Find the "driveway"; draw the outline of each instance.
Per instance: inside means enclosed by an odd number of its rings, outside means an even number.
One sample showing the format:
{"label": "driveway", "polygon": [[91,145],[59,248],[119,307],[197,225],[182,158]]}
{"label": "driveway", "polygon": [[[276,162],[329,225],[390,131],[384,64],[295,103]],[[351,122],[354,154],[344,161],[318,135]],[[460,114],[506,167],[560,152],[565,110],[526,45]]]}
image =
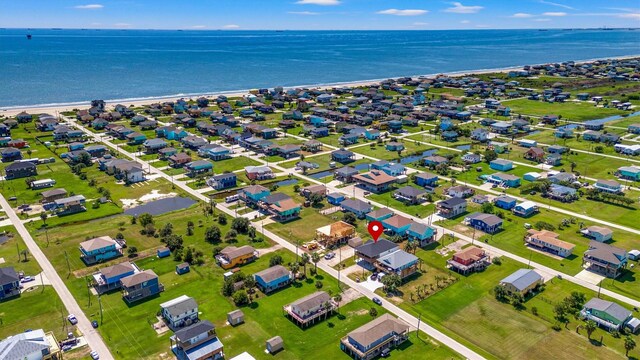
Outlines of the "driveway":
{"label": "driveway", "polygon": [[586,270],[583,270],[575,276],[577,278],[592,284],[597,285],[606,277],[592,272],[585,269]]}

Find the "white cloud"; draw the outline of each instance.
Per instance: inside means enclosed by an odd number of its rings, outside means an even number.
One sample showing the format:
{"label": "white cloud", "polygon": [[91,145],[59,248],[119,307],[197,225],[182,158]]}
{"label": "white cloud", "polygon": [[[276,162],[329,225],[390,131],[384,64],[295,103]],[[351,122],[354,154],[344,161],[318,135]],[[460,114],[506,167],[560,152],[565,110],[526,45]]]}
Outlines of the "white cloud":
{"label": "white cloud", "polygon": [[226,29],[236,29],[240,28],[240,26],[235,24],[227,24],[229,25],[225,25],[221,28]]}
{"label": "white cloud", "polygon": [[544,4],[559,7],[571,10],[575,10],[576,9],[572,7],[567,5],[562,4],[549,1],[541,0],[537,1],[542,4]]}
{"label": "white cloud", "polygon": [[429,23],[423,22],[415,22],[411,25],[416,26],[425,26],[429,25]]}
{"label": "white cloud", "polygon": [[459,22],[462,24],[468,24],[472,22],[468,20],[467,20],[463,20]]}
{"label": "white cloud", "polygon": [[511,16],[513,18],[530,18],[534,16],[532,14],[524,13],[516,13]]}
{"label": "white cloud", "polygon": [[88,4],[86,5],[79,5],[74,7],[75,9],[92,10],[100,9],[104,8],[104,6],[100,4]]}
{"label": "white cloud", "polygon": [[623,18],[627,18],[636,19],[640,20],[640,13],[628,13],[626,14],[622,14],[618,15],[618,17]]}
{"label": "white cloud", "polygon": [[548,22],[552,20],[548,18],[536,18],[538,19],[534,19],[533,21],[540,22]]}
{"label": "white cloud", "polygon": [[445,9],[444,11],[446,12],[463,14],[467,14],[476,13],[485,8],[481,6],[466,6],[459,2],[452,2],[453,7]]}
{"label": "white cloud", "polygon": [[132,25],[128,23],[125,23],[121,22],[119,23],[115,23],[114,26],[117,27],[125,28],[126,27],[131,27]]}
{"label": "white cloud", "polygon": [[329,6],[338,5],[342,2],[339,0],[300,0],[295,3],[297,4],[305,5],[309,4],[314,5]]}
{"label": "white cloud", "polygon": [[317,12],[305,11],[291,11],[287,13],[289,14],[298,15],[319,15],[321,14]]}
{"label": "white cloud", "polygon": [[427,10],[411,9],[399,10],[401,9],[388,9],[386,10],[378,11],[377,14],[389,15],[402,16],[417,16],[425,14],[429,12]]}
{"label": "white cloud", "polygon": [[190,27],[193,29],[204,29],[208,26],[204,25],[194,25]]}
{"label": "white cloud", "polygon": [[563,17],[567,15],[567,13],[565,12],[546,12],[541,15],[555,17]]}

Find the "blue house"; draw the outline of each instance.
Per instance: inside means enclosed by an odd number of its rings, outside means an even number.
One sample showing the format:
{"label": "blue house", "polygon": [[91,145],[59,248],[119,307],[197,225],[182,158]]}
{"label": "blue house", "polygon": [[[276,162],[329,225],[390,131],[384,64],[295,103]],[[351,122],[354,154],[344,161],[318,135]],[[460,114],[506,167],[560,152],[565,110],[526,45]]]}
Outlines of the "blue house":
{"label": "blue house", "polygon": [[217,190],[221,190],[235,187],[237,182],[237,178],[236,174],[232,173],[226,173],[222,174],[216,175],[207,179],[206,183],[214,189]]}
{"label": "blue house", "polygon": [[455,117],[459,120],[466,121],[471,119],[471,112],[467,111],[463,111],[456,113]]}
{"label": "blue house", "polygon": [[343,194],[339,193],[335,192],[337,193],[331,193],[327,195],[327,200],[329,204],[336,205],[336,206],[341,204],[340,203],[345,199],[345,196]]}
{"label": "blue house", "polygon": [[589,141],[593,141],[597,142],[601,140],[600,139],[602,135],[600,132],[596,131],[588,130],[589,131],[585,131],[582,136],[584,140]]}
{"label": "blue house", "polygon": [[164,247],[162,248],[161,248],[156,251],[157,255],[158,258],[162,258],[169,257],[171,254],[171,252],[169,248],[168,247]]}
{"label": "blue house", "polygon": [[496,173],[491,175],[486,179],[490,182],[501,186],[510,187],[516,187],[520,186],[520,178],[516,176],[510,174],[500,173]]}
{"label": "blue house", "polygon": [[272,128],[264,128],[266,129],[262,129],[260,133],[263,139],[269,139],[276,138],[277,136],[277,130]]}
{"label": "blue house", "polygon": [[0,151],[2,159],[2,162],[11,162],[13,161],[22,159],[22,155],[20,150],[15,148],[9,147],[8,148],[4,148]]}
{"label": "blue house", "polygon": [[554,131],[554,136],[558,138],[569,138],[573,137],[573,130],[568,128],[559,128]]}
{"label": "blue house", "polygon": [[388,208],[381,208],[370,212],[366,214],[366,220],[370,222],[373,221],[378,221],[382,222],[382,221],[391,217],[394,215],[394,212]]}
{"label": "blue house", "polygon": [[192,177],[201,174],[211,172],[213,171],[213,164],[206,160],[198,160],[187,163],[184,167],[187,172],[187,176],[191,176]]}
{"label": "blue house", "polygon": [[403,125],[401,120],[393,120],[386,123],[388,124],[388,128],[391,133],[398,133],[402,131]]}
{"label": "blue house", "polygon": [[100,269],[98,273],[94,275],[94,287],[99,294],[121,288],[120,280],[135,273],[135,269],[129,261]]}
{"label": "blue house", "polygon": [[405,148],[403,144],[399,142],[398,142],[393,141],[386,144],[385,147],[387,151],[401,151]]}
{"label": "blue house", "polygon": [[109,236],[102,236],[85,241],[80,244],[81,259],[85,262],[86,265],[91,265],[113,259],[122,255],[121,247]]}
{"label": "blue house", "polygon": [[365,138],[369,140],[377,140],[380,136],[380,131],[375,129],[367,129],[364,134]]}
{"label": "blue house", "polygon": [[341,340],[340,349],[350,356],[360,360],[377,358],[382,352],[386,352],[398,346],[407,340],[410,328],[407,324],[395,318],[389,314],[384,314],[348,334]]}
{"label": "blue house", "polygon": [[451,119],[447,117],[442,117],[440,123],[440,130],[442,131],[446,131],[452,129],[454,125]]}
{"label": "blue house", "polygon": [[510,210],[516,206],[517,199],[516,201],[516,199],[506,195],[503,195],[496,198],[495,198],[494,202],[495,206],[506,210]]}
{"label": "blue house", "polygon": [[218,161],[222,160],[227,159],[230,157],[231,151],[230,149],[220,146],[215,146],[205,151],[204,155],[209,158],[215,161]]}
{"label": "blue house", "polygon": [[2,267],[0,270],[0,301],[11,297],[20,295],[20,280],[19,276],[16,272],[13,267]]}
{"label": "blue house", "polygon": [[420,186],[427,187],[437,187],[438,177],[436,174],[425,172],[426,173],[422,173],[416,174],[415,179],[415,183]]}
{"label": "blue house", "polygon": [[636,166],[625,166],[618,168],[618,169],[616,173],[619,177],[625,179],[635,181],[640,181],[640,167]]}
{"label": "blue house", "polygon": [[498,232],[502,227],[503,220],[496,216],[496,215],[477,212],[467,216],[464,221],[466,224],[476,229],[492,234]]}
{"label": "blue house", "polygon": [[484,142],[488,140],[488,136],[489,132],[485,129],[481,128],[477,128],[471,131],[471,139],[477,141]]}
{"label": "blue house", "polygon": [[83,143],[79,142],[75,142],[68,144],[67,147],[69,151],[81,150],[85,147]]}
{"label": "blue house", "polygon": [[137,302],[153,296],[157,295],[164,290],[164,286],[159,281],[158,277],[153,270],[145,270],[121,279],[123,299],[129,304]]}
{"label": "blue house", "polygon": [[190,267],[189,263],[185,263],[187,262],[176,265],[176,274],[181,275],[185,274],[190,272]]}
{"label": "blue house", "polygon": [[568,148],[563,146],[557,145],[551,145],[547,147],[547,151],[548,153],[557,154],[562,154],[568,151]]}
{"label": "blue house", "polygon": [[270,195],[270,190],[260,185],[252,185],[242,189],[240,196],[242,199],[244,201],[251,204],[256,204],[261,201],[265,198]]}
{"label": "blue house", "polygon": [[538,207],[535,202],[529,201],[525,201],[521,203],[516,205],[512,210],[512,212],[516,215],[523,217],[527,217],[531,216],[537,212],[538,212]]}
{"label": "blue house", "polygon": [[457,141],[459,134],[455,131],[445,131],[441,133],[441,136],[443,140],[453,142]]}
{"label": "blue house", "polygon": [[404,236],[409,228],[413,221],[411,219],[404,217],[400,215],[394,215],[390,217],[381,221],[385,229],[385,232],[396,235]]}
{"label": "blue house", "polygon": [[336,150],[331,153],[331,157],[332,161],[334,161],[342,163],[347,163],[355,160],[355,155],[353,152],[343,149],[338,149],[340,150]]}
{"label": "blue house", "polygon": [[310,130],[310,135],[314,138],[319,138],[329,136],[329,129],[326,127],[318,127]]}
{"label": "blue house", "polygon": [[345,134],[341,136],[340,136],[338,140],[341,145],[346,146],[357,143],[359,138],[360,137],[356,134]]}
{"label": "blue house", "polygon": [[409,227],[406,232],[406,234],[408,237],[409,241],[419,241],[420,246],[424,246],[434,241],[435,239],[436,231],[433,227],[426,225],[422,223],[418,223],[414,221]]}
{"label": "blue house", "polygon": [[165,126],[158,128],[155,130],[156,134],[156,136],[161,137],[163,137],[169,140],[180,140],[189,135],[186,131],[182,129],[178,129],[172,126]]}
{"label": "blue house", "polygon": [[513,162],[512,162],[508,160],[501,159],[497,159],[490,162],[490,168],[499,171],[508,171],[512,169],[513,167]]}
{"label": "blue house", "polygon": [[354,213],[358,218],[365,218],[366,214],[373,210],[373,206],[363,201],[356,199],[344,199],[340,204],[342,211]]}
{"label": "blue house", "polygon": [[636,124],[632,124],[628,126],[628,132],[635,134],[640,134],[640,123]]}
{"label": "blue house", "polygon": [[276,265],[254,274],[253,276],[256,282],[258,288],[265,293],[269,293],[284,287],[290,284],[292,280],[292,274],[288,269],[281,265]]}

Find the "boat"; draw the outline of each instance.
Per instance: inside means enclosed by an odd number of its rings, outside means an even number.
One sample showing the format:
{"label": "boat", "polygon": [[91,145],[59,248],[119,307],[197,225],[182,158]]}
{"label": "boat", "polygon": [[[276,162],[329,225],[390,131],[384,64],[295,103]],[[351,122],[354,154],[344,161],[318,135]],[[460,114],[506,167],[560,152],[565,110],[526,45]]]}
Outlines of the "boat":
{"label": "boat", "polygon": [[32,35],[31,34],[27,34],[26,36],[28,40],[31,40],[32,39]]}

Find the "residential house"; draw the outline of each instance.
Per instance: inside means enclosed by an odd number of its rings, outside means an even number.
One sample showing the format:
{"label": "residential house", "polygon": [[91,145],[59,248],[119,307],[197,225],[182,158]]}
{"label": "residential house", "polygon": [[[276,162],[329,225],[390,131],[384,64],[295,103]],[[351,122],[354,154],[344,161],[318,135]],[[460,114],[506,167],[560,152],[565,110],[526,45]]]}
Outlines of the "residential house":
{"label": "residential house", "polygon": [[547,192],[547,196],[552,199],[564,202],[570,202],[574,200],[577,196],[577,192],[574,188],[562,185],[556,184],[552,184]]}
{"label": "residential house", "polygon": [[497,159],[490,162],[490,168],[499,171],[508,171],[512,169],[513,167],[513,162],[508,160],[501,159]]}
{"label": "residential house", "polygon": [[413,221],[410,219],[400,215],[394,215],[390,217],[383,220],[382,221],[384,228],[385,233],[392,235],[405,236],[408,229]]}
{"label": "residential house", "polygon": [[224,174],[215,175],[211,177],[206,180],[207,185],[211,187],[216,190],[221,190],[235,187],[237,182],[237,178],[236,174],[232,173],[222,173]]}
{"label": "residential house", "polygon": [[559,127],[561,128],[557,128],[554,132],[554,136],[558,138],[565,139],[572,138],[573,136],[573,131],[571,128],[563,127]]}
{"label": "residential house", "polygon": [[612,240],[613,231],[606,227],[597,226],[593,225],[581,230],[581,232],[585,237],[589,238],[598,242],[606,242]]}
{"label": "residential house", "polygon": [[619,168],[618,167],[617,173],[616,171],[617,176],[623,179],[634,181],[640,181],[640,166],[624,166]]}
{"label": "residential house", "polygon": [[306,327],[315,323],[322,318],[325,318],[332,313],[337,307],[337,305],[329,294],[323,291],[318,291],[313,293],[284,306],[284,310],[290,319],[294,321],[299,326]]}
{"label": "residential house", "polygon": [[169,158],[169,157],[178,153],[178,150],[172,147],[166,147],[159,150],[157,151],[159,159],[164,160]]}
{"label": "residential house", "polygon": [[436,235],[436,229],[430,226],[413,221],[412,222],[409,227],[406,231],[406,235],[410,241],[418,241],[420,246],[425,246],[435,241]]}
{"label": "residential house", "polygon": [[270,195],[270,190],[260,185],[252,185],[247,187],[243,188],[239,194],[241,200],[250,205],[256,205]]}
{"label": "residential house", "polygon": [[20,150],[16,148],[11,147],[7,147],[0,150],[2,161],[3,162],[13,162],[13,161],[22,159],[22,154]]}
{"label": "residential house", "polygon": [[423,159],[423,162],[425,166],[434,167],[441,164],[446,164],[448,163],[448,159],[444,157],[436,155],[430,155],[432,156],[428,156]]}
{"label": "residential house", "polygon": [[551,166],[560,166],[562,163],[562,155],[560,154],[553,154],[553,153],[547,155],[544,160],[544,163]]}
{"label": "residential house", "polygon": [[192,161],[192,158],[186,153],[178,153],[169,157],[168,160],[170,166],[176,168],[181,168],[186,164]]}
{"label": "residential house", "polygon": [[388,142],[385,146],[385,149],[388,151],[401,151],[405,149],[404,144],[403,144],[399,142],[391,141],[392,142]]}
{"label": "residential house", "polygon": [[185,164],[184,167],[186,171],[186,176],[194,177],[198,175],[203,174],[209,173],[213,171],[213,165],[210,161],[204,160],[197,160]]}
{"label": "residential house", "polygon": [[251,246],[246,245],[240,247],[228,246],[221,250],[219,254],[215,256],[216,261],[218,265],[224,269],[231,269],[251,262],[258,258],[258,252]]}
{"label": "residential house", "polygon": [[598,273],[611,278],[617,278],[624,270],[627,264],[627,254],[626,250],[595,241],[591,241],[588,249],[584,254],[582,264],[584,268],[590,271]]}
{"label": "residential house", "polygon": [[59,189],[54,189],[46,191],[45,191],[40,194],[42,198],[40,202],[43,203],[50,203],[55,201],[56,200],[64,198],[67,196],[67,191],[63,188],[57,188]]}
{"label": "residential house", "polygon": [[199,149],[199,148],[208,144],[208,141],[203,138],[196,136],[191,135],[184,137],[181,141],[183,145],[187,148],[195,150]]}
{"label": "residential house", "polygon": [[448,188],[446,191],[446,195],[453,197],[464,198],[466,198],[472,196],[475,192],[473,189],[467,186],[463,185],[458,185]]}
{"label": "residential house", "polygon": [[217,336],[214,325],[206,319],[197,323],[176,331],[174,335],[170,337],[171,350],[178,360],[205,360],[203,359],[219,360],[224,359],[223,344]]}
{"label": "residential house", "polygon": [[438,179],[438,175],[431,173],[425,172],[423,173],[419,173],[415,175],[415,183],[420,186],[426,187],[433,188],[437,186]]}
{"label": "residential house", "polygon": [[544,278],[533,269],[520,269],[500,281],[500,286],[504,288],[509,294],[518,294],[525,296],[543,284],[544,284]]}
{"label": "residential house", "polygon": [[[288,196],[279,199],[274,201],[268,201],[268,208],[271,213],[275,215],[275,219],[282,222],[287,221],[298,218],[301,210],[301,206]],[[270,196],[277,195],[274,194]]]}
{"label": "residential house", "polygon": [[62,360],[62,355],[60,346],[52,331],[46,333],[41,329],[32,330],[30,329],[21,333],[10,336],[0,342],[0,358],[7,360]]}
{"label": "residential house", "polygon": [[370,191],[374,193],[380,193],[388,190],[392,184],[393,184],[397,181],[396,177],[391,176],[383,172],[377,170],[373,170],[363,174],[357,174],[352,177],[355,182],[362,188],[366,190]]}
{"label": "residential house", "polygon": [[636,123],[628,126],[628,132],[632,133],[633,134],[640,134],[640,123]]}
{"label": "residential house", "polygon": [[185,295],[183,295],[176,298],[160,304],[161,310],[161,314],[170,329],[174,330],[188,326],[189,326],[199,321],[199,316],[198,305],[194,299]]}
{"label": "residential house", "polygon": [[427,193],[426,191],[412,186],[405,186],[393,192],[392,197],[400,201],[410,205],[415,205],[420,203],[424,201],[424,197]]}
{"label": "residential house", "polygon": [[129,304],[131,304],[148,298],[156,295],[165,290],[164,287],[159,281],[158,277],[153,270],[145,270],[128,276],[121,279],[123,299]]}
{"label": "residential house", "polygon": [[462,214],[466,212],[467,204],[466,200],[462,198],[454,197],[449,199],[438,202],[436,206],[439,215],[446,218],[453,218]]}
{"label": "residential house", "polygon": [[493,234],[501,230],[503,221],[498,217],[496,215],[477,212],[465,217],[464,222],[467,225],[483,232]]}
{"label": "residential house", "polygon": [[353,357],[357,360],[371,360],[376,358],[382,354],[400,345],[407,340],[410,328],[407,324],[389,314],[384,314],[351,332],[346,336],[341,339],[340,348],[349,355]]}
{"label": "residential house", "polygon": [[350,183],[354,181],[354,176],[359,174],[358,170],[354,168],[349,166],[346,166],[336,170],[334,173],[334,178],[345,183]]}
{"label": "residential house", "polygon": [[331,157],[332,161],[334,161],[342,163],[346,163],[351,162],[355,160],[355,154],[352,152],[344,149],[341,149],[331,152]]}
{"label": "residential house", "polygon": [[101,269],[101,270],[93,275],[93,285],[98,294],[102,294],[111,291],[116,290],[121,288],[122,284],[120,280],[127,277],[135,274],[137,269],[129,262],[128,261]]}
{"label": "residential house", "polygon": [[147,154],[150,154],[157,153],[162,149],[168,146],[167,142],[165,140],[158,138],[154,138],[156,139],[150,139],[143,142],[143,145]]}
{"label": "residential house", "polygon": [[370,241],[363,244],[359,246],[354,249],[355,257],[360,259],[362,265],[368,268],[373,269],[378,259],[399,250],[399,246],[391,241],[381,238],[377,241]]}
{"label": "residential house", "polygon": [[[0,300],[4,300],[12,297],[20,295],[20,277],[16,272],[13,267],[0,267]],[[0,347],[0,355],[2,353]]]}
{"label": "residential house", "polygon": [[314,194],[317,194],[324,198],[326,196],[327,190],[326,186],[322,184],[317,184],[315,185],[310,185],[305,187],[300,190],[300,195],[301,195],[306,198],[310,198],[309,197]]}
{"label": "residential house", "polygon": [[547,152],[548,152],[552,154],[562,154],[566,153],[569,149],[566,147],[558,145],[551,145],[547,147]]}
{"label": "residential house", "polygon": [[517,200],[514,198],[506,195],[502,195],[497,197],[494,199],[494,205],[499,208],[506,209],[504,210],[509,210],[513,209],[516,205]]}
{"label": "residential house", "polygon": [[476,164],[482,161],[482,156],[478,154],[472,153],[467,153],[461,157],[461,160],[467,164]]}
{"label": "residential house", "polygon": [[527,217],[531,216],[539,211],[539,209],[536,203],[531,201],[525,201],[521,203],[516,205],[512,210],[512,212],[516,215],[523,217]]}
{"label": "residential house", "polygon": [[314,153],[319,151],[321,150],[323,145],[320,141],[314,140],[311,140],[304,142],[302,146],[302,150]]}
{"label": "residential house", "polygon": [[256,282],[257,287],[266,294],[270,293],[279,289],[285,287],[290,284],[293,278],[292,273],[288,269],[281,265],[276,265],[271,267],[254,274],[253,276]]}
{"label": "residential house", "polygon": [[375,221],[382,221],[391,217],[394,215],[394,212],[388,208],[379,208],[381,209],[374,210],[366,214],[366,218],[368,222]]}
{"label": "residential house", "polygon": [[544,162],[545,157],[545,153],[543,149],[538,147],[530,147],[524,155],[524,158],[531,161],[537,162],[539,163]]}
{"label": "residential house", "polygon": [[419,259],[414,255],[402,250],[397,250],[378,257],[378,258],[374,265],[378,270],[387,274],[391,274],[398,275],[402,279],[409,277],[417,272]]}
{"label": "residential house", "polygon": [[532,148],[537,146],[537,141],[533,140],[525,139],[520,139],[519,141],[518,139],[518,144],[523,147],[528,148]]}
{"label": "residential house", "polygon": [[504,187],[511,187],[511,188],[520,186],[520,178],[514,175],[510,174],[500,173],[501,172],[492,174],[487,177],[487,181]]}
{"label": "residential house", "polygon": [[486,142],[488,139],[489,132],[485,129],[481,128],[477,128],[471,131],[471,139],[477,141],[482,142]]}
{"label": "residential house", "polygon": [[25,162],[14,162],[5,167],[5,178],[8,180],[20,178],[36,176],[37,174],[37,168],[35,164],[31,162],[23,161]]}
{"label": "residential house", "polygon": [[450,269],[462,274],[466,275],[470,273],[484,270],[490,263],[490,256],[482,249],[472,245],[454,254],[452,258],[447,261],[447,267]]}
{"label": "residential house", "polygon": [[340,204],[342,211],[347,212],[351,212],[355,214],[359,218],[365,218],[366,214],[373,210],[373,206],[361,200],[357,199],[345,199]]}
{"label": "residential house", "polygon": [[81,258],[85,263],[87,265],[92,265],[113,259],[122,255],[122,250],[119,244],[109,236],[101,236],[80,243],[79,247],[81,254]]}
{"label": "residential house", "polygon": [[546,230],[541,230],[529,229],[524,238],[525,244],[542,251],[546,252],[565,258],[571,255],[575,246],[574,244],[563,241],[558,238],[560,234]]}
{"label": "residential house", "polygon": [[627,323],[633,318],[632,312],[616,303],[598,298],[593,298],[585,304],[580,312],[581,315],[584,319],[593,321],[610,331],[621,331]]}
{"label": "residential house", "polygon": [[345,197],[343,194],[335,192],[336,193],[331,193],[327,194],[327,202],[332,205],[340,205],[341,202],[344,201]]}
{"label": "residential house", "polygon": [[245,174],[249,180],[263,180],[270,179],[275,177],[275,175],[270,167],[262,165],[258,166],[245,166]]}

